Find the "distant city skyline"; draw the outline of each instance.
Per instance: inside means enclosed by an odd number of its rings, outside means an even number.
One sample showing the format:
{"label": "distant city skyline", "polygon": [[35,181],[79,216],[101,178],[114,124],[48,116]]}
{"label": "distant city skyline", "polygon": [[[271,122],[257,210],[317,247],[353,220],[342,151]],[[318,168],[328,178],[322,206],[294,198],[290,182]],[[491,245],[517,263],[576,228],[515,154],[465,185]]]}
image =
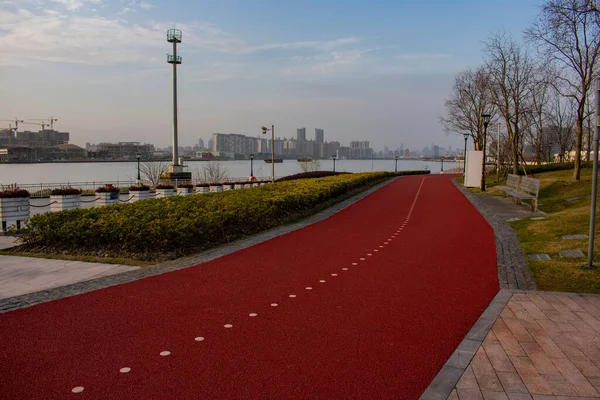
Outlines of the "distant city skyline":
{"label": "distant city skyline", "polygon": [[403,142],[407,148],[421,148],[435,140],[441,147],[460,146],[462,138],[445,135],[437,120],[444,112],[443,104],[458,70],[481,63],[482,42],[490,32],[504,28],[518,35],[539,12],[540,1],[464,1],[430,3],[407,1],[355,1],[344,3],[311,1],[232,1],[84,0],[8,0],[0,3],[0,70],[1,82],[0,119],[59,118],[55,129],[71,132],[72,142],[82,146],[87,142],[148,141],[162,147],[171,143],[170,70],[164,55],[171,50],[166,40],[166,30],[174,25],[184,32],[179,50],[183,60],[180,70],[180,144],[194,146],[200,137],[207,139],[214,132],[237,132],[253,136],[260,134],[260,126],[275,124],[278,136],[295,137],[298,127],[306,126],[308,137],[317,127],[327,131],[327,140],[345,142],[368,139],[373,148],[394,147]]}

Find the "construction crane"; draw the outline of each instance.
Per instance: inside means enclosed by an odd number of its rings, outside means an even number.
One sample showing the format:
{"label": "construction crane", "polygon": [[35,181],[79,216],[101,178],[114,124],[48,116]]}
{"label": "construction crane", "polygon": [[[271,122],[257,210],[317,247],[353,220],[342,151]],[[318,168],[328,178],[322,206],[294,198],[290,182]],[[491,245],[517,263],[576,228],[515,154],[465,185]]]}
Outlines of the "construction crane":
{"label": "construction crane", "polygon": [[[58,121],[58,119],[51,117],[47,119],[30,119],[33,121],[42,121],[46,126],[49,125],[44,122],[46,121],[50,121],[50,126],[52,131],[53,129],[53,122]],[[44,129],[43,127],[42,129]]]}
{"label": "construction crane", "polygon": [[[14,122],[15,126],[14,133],[15,139],[18,129],[19,122],[20,123],[24,123],[24,121],[17,118],[16,118],[12,120],[1,119],[0,121],[10,122]],[[12,145],[12,141],[13,135],[9,135],[8,138],[8,146],[10,146]],[[9,124],[9,130],[13,131],[12,130],[12,124]]]}

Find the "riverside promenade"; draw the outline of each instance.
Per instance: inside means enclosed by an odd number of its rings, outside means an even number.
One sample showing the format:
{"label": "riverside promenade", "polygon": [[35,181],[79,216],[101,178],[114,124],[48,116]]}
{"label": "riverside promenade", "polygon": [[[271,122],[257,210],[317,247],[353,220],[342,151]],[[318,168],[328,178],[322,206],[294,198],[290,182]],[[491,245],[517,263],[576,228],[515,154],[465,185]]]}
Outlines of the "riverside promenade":
{"label": "riverside promenade", "polygon": [[[225,399],[287,399],[310,398],[337,399],[418,399],[499,291],[494,231],[447,175],[403,177],[394,181],[326,219],[198,265],[170,269],[144,268],[104,279],[106,287],[100,289],[93,282],[70,290],[27,296],[28,303],[13,303],[22,308],[0,314],[0,399],[52,399],[75,398],[103,399],[196,398]],[[120,276],[138,279],[115,286]],[[42,303],[24,308],[36,300]]]}

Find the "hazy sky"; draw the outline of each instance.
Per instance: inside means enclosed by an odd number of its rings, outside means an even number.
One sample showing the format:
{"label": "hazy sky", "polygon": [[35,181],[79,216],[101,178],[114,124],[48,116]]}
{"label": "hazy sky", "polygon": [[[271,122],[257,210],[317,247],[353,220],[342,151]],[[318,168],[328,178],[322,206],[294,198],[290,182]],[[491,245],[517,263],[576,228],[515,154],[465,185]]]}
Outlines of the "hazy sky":
{"label": "hazy sky", "polygon": [[370,140],[373,147],[404,145],[416,149],[432,143],[462,147],[462,139],[445,136],[437,120],[444,112],[443,104],[458,70],[481,63],[483,43],[490,31],[505,29],[519,36],[537,15],[541,1],[517,0],[466,0],[460,1],[394,0],[276,0],[0,0],[0,119],[59,118],[54,128],[71,132],[71,142],[132,141],[151,142],[161,147],[171,143],[171,67],[165,59],[172,49],[166,39],[166,30],[174,26],[183,31],[183,41],[178,50],[184,61],[179,70],[180,144],[191,145],[215,132],[259,135],[261,125],[275,124],[277,136],[295,137],[297,127],[306,126],[308,138],[314,138],[314,127],[324,128],[326,141]]}

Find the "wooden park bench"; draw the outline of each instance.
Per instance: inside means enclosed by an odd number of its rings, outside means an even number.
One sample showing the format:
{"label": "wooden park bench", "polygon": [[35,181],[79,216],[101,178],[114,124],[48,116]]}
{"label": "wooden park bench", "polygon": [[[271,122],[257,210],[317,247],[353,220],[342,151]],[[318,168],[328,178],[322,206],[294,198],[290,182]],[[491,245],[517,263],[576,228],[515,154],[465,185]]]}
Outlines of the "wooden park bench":
{"label": "wooden park bench", "polygon": [[521,177],[519,175],[509,174],[506,181],[506,186],[496,186],[496,189],[500,190],[504,192],[508,195],[509,195],[513,192],[518,192],[519,190],[519,186]]}
{"label": "wooden park bench", "polygon": [[531,206],[532,212],[537,212],[537,207],[540,182],[538,179],[526,177],[520,177],[516,175],[509,174],[507,178],[507,186],[498,186],[497,188],[505,193],[509,196],[515,199],[516,203],[519,204],[523,200],[531,200]]}

